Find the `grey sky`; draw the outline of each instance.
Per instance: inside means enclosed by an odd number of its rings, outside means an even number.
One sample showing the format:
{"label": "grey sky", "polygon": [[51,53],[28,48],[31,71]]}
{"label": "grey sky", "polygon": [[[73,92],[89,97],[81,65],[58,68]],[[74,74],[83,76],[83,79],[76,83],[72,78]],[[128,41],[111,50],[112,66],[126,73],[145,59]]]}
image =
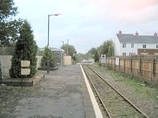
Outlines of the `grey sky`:
{"label": "grey sky", "polygon": [[114,40],[116,34],[120,29],[124,33],[135,33],[136,31],[140,34],[145,35],[153,35],[154,32],[158,32],[158,26],[157,28],[158,20],[157,14],[158,12],[158,0],[57,0],[59,1],[53,0],[15,0],[16,5],[19,11],[18,17],[22,18],[27,19],[30,23],[34,32],[35,39],[39,47],[45,47],[47,44],[47,32],[48,26],[47,24],[48,14],[61,13],[63,15],[58,17],[52,16],[50,18],[50,46],[53,47],[60,48],[63,40],[66,44],[69,38],[69,44],[74,46],[78,52],[85,53],[93,47],[97,47],[101,45],[105,41],[110,39]]}

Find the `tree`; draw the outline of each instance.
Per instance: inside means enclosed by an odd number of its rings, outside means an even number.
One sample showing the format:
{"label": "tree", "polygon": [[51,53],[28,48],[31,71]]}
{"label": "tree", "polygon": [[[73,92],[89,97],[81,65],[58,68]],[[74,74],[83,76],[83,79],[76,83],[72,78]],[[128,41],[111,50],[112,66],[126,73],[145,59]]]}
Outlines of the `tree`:
{"label": "tree", "polygon": [[94,61],[97,62],[99,61],[99,56],[97,51],[96,50],[94,57]]}
{"label": "tree", "polygon": [[76,55],[76,62],[80,62],[85,59],[95,58],[93,57],[95,56],[91,57],[93,56],[89,53],[83,54],[84,53],[79,53],[77,54]]}
{"label": "tree", "polygon": [[0,32],[0,46],[15,46],[15,42],[20,38],[19,35],[21,25],[22,27],[23,21],[22,19],[17,19],[19,20],[14,20],[9,22],[2,25],[2,22],[0,26],[2,30],[2,32]]}
{"label": "tree", "polygon": [[[37,47],[35,40],[34,42],[33,30],[32,32],[31,27],[29,23],[25,20],[24,19],[23,24],[20,29],[20,39],[17,41],[14,55],[13,56],[11,62],[12,60],[12,63],[10,71],[10,77],[13,78],[17,78],[21,77],[25,78],[34,76],[36,72],[36,67],[37,57],[36,59]],[[26,76],[22,75],[21,74],[21,60],[29,60],[30,62],[30,74]]]}
{"label": "tree", "polygon": [[0,21],[2,22],[6,22],[9,17],[11,16],[15,16],[18,12],[17,11],[17,7],[13,6],[15,5],[14,0],[1,0],[0,5],[0,12],[1,10],[0,15]]}
{"label": "tree", "polygon": [[55,61],[53,57],[53,52],[51,51],[52,50],[47,47],[46,46],[42,55],[41,63],[41,67],[44,67],[44,69],[47,65],[47,60],[49,60],[50,64],[49,62],[50,65],[48,66],[53,67],[57,66],[56,65]]}
{"label": "tree", "polygon": [[85,54],[79,53],[76,55],[76,62],[80,62],[85,58]]}
{"label": "tree", "polygon": [[102,54],[106,54],[107,57],[110,57],[114,55],[114,44],[112,40],[107,40],[109,41],[106,41],[99,47],[98,52],[100,52],[100,56]]}
{"label": "tree", "polygon": [[96,51],[96,48],[92,48],[87,52],[90,53],[91,55],[95,55]]}
{"label": "tree", "polygon": [[2,78],[2,73],[1,62],[0,63],[0,81]]}
{"label": "tree", "polygon": [[20,36],[19,38],[20,32],[20,28],[22,27],[23,23],[24,20],[20,19],[16,20],[15,20],[8,22],[8,32],[7,32],[9,44],[11,45],[12,43],[17,41],[18,39],[19,41]]}
{"label": "tree", "polygon": [[13,42],[13,41],[17,41],[19,36],[19,28],[20,28],[22,24],[21,20],[22,21],[21,19],[17,20],[12,20],[12,18],[14,15],[15,17],[18,12],[17,11],[17,7],[14,6],[14,0],[1,0],[0,5],[0,46],[9,46],[14,43]]}
{"label": "tree", "polygon": [[61,49],[65,50],[66,54],[73,57],[75,53],[76,54],[77,53],[75,47],[72,45],[64,44],[66,45],[62,45]]}

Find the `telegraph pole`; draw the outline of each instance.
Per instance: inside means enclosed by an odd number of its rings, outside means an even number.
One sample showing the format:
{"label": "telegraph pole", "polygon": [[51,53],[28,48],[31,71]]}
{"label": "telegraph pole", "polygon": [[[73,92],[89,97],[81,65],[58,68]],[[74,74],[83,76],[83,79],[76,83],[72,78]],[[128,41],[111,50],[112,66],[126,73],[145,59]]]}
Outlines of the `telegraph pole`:
{"label": "telegraph pole", "polygon": [[67,39],[67,56],[69,52],[68,51],[69,39]]}

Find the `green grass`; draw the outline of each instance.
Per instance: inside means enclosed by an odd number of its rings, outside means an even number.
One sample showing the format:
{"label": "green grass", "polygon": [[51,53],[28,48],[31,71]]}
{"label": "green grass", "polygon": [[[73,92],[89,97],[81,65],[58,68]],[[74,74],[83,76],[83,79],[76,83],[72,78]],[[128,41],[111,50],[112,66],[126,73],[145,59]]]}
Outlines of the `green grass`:
{"label": "green grass", "polygon": [[100,66],[96,64],[91,65],[96,68],[95,69],[99,70],[100,72],[107,73],[113,78],[116,80],[124,80],[121,82],[125,82],[123,83],[130,87],[132,87],[137,94],[142,96],[143,97],[148,97],[154,99],[158,101],[158,86],[153,86],[148,82],[147,82],[142,78],[138,78],[127,75],[126,75],[122,73],[107,69],[106,67]]}

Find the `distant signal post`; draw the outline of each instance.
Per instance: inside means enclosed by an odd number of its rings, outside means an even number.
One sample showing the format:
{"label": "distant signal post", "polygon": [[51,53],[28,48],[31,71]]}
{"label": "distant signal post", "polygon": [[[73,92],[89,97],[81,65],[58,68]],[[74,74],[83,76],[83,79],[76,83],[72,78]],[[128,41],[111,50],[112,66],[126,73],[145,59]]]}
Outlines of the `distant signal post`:
{"label": "distant signal post", "polygon": [[106,60],[106,55],[105,54],[101,54],[101,60],[100,58],[101,64],[105,66]]}

